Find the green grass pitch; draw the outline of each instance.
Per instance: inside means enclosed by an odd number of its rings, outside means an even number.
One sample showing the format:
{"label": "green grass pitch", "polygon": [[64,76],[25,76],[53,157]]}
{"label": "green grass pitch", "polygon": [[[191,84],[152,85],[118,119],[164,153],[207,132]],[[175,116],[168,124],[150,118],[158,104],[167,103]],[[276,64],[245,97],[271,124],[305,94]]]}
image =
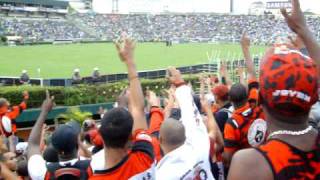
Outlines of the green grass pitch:
{"label": "green grass pitch", "polygon": [[[46,45],[28,46],[6,47],[0,47],[0,76],[20,76],[22,70],[26,69],[32,78],[38,78],[39,74],[37,69],[40,68],[40,78],[70,78],[74,69],[79,67],[81,76],[90,76],[94,67],[99,67],[101,74],[108,74],[125,72],[125,67],[119,59],[115,48],[112,43],[98,43],[96,44],[82,44],[60,45]],[[208,63],[208,56],[214,59],[233,59],[242,57],[239,44],[217,44],[199,43],[175,44],[171,47],[166,47],[164,43],[138,43],[136,49],[136,59],[138,71],[160,69],[170,66],[184,66],[204,63]],[[258,45],[252,48],[252,54],[261,54],[266,48]]]}

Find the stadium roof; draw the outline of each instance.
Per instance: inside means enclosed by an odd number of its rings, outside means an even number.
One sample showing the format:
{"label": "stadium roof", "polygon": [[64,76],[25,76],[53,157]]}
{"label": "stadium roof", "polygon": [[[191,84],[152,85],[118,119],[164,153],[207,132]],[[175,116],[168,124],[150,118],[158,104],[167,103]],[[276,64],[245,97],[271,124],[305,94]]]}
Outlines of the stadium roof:
{"label": "stadium roof", "polygon": [[47,6],[62,7],[67,7],[69,3],[70,2],[65,1],[51,0],[0,0],[1,3],[15,3],[24,4],[41,5]]}

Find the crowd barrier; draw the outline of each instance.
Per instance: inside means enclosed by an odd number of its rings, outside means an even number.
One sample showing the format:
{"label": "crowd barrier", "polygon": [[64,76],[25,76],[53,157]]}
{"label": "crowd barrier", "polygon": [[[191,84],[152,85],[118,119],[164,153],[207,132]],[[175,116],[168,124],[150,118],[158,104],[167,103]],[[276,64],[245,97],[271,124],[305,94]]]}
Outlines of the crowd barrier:
{"label": "crowd barrier", "polygon": [[[81,83],[89,84],[104,83],[111,83],[121,81],[127,79],[127,73],[117,73],[119,74],[102,75],[99,79],[93,80],[92,77],[83,77],[83,79]],[[203,72],[216,72],[217,70],[217,64],[202,64],[198,65],[188,66],[182,67],[178,67],[182,74],[195,74]],[[73,80],[71,79],[31,79],[29,83],[29,84],[33,85],[48,86],[62,86],[66,87],[74,85]],[[147,79],[151,79],[164,78],[166,75],[166,70],[164,69],[158,69],[160,70],[144,71],[139,72],[139,77],[142,78]],[[4,77],[0,77],[0,82],[2,86],[6,86],[21,85],[19,77],[12,77],[2,76]]]}
{"label": "crowd barrier", "polygon": [[[217,73],[219,67],[219,63],[214,63],[210,64],[202,64],[194,65],[190,66],[178,67],[182,74],[196,74],[205,72],[210,73]],[[103,75],[98,78],[94,80],[92,77],[83,77],[80,83],[89,84],[94,84],[111,83],[121,81],[127,79],[127,73],[119,73],[117,74]],[[52,79],[48,79],[34,78],[30,80],[29,84],[33,85],[48,86],[62,86],[66,87],[76,85],[72,79],[57,79],[59,78]],[[140,78],[148,79],[152,79],[163,78],[166,76],[166,69],[157,69],[159,70],[142,71],[138,73]],[[235,60],[233,61],[226,61],[228,71],[233,79],[237,77],[235,77],[236,72],[234,70],[240,67],[245,67],[245,60]],[[21,85],[19,77],[12,77],[2,76],[0,79],[0,85],[5,86]],[[259,58],[254,58],[254,63],[258,68],[259,62]]]}

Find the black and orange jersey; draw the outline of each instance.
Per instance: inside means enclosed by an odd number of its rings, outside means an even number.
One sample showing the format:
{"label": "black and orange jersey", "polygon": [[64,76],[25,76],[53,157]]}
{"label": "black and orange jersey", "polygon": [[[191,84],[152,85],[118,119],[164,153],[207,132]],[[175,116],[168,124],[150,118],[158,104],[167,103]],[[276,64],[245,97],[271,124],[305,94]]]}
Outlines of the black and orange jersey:
{"label": "black and orange jersey", "polygon": [[133,145],[131,150],[126,157],[121,160],[117,165],[109,169],[103,170],[96,170],[93,175],[88,179],[93,180],[99,180],[108,179],[112,180],[131,179],[154,179],[155,175],[155,166],[154,153],[152,141],[152,137],[146,132],[140,130],[135,133],[133,137]]}
{"label": "black and orange jersey", "polygon": [[[19,105],[10,107],[9,110],[7,106],[0,108],[0,118],[4,117],[2,116],[6,116],[10,119],[12,123],[12,132],[15,133],[16,133],[17,129],[15,120],[22,112],[24,110],[27,108],[27,105],[25,101],[22,101]],[[6,134],[6,136],[12,135],[10,134]]]}
{"label": "black and orange jersey", "polygon": [[262,154],[271,168],[275,180],[284,180],[282,179],[291,180],[320,180],[320,133],[318,136],[315,146],[311,151],[307,152],[300,150],[293,146],[283,141],[277,139],[273,139],[269,140],[266,144],[259,146],[256,150]]}
{"label": "black and orange jersey", "polygon": [[235,152],[238,150],[255,146],[255,144],[262,143],[264,140],[266,132],[266,124],[263,118],[263,114],[260,108],[252,109],[248,102],[246,105],[234,111],[231,118],[228,119],[224,130],[224,146],[225,144],[224,152]]}

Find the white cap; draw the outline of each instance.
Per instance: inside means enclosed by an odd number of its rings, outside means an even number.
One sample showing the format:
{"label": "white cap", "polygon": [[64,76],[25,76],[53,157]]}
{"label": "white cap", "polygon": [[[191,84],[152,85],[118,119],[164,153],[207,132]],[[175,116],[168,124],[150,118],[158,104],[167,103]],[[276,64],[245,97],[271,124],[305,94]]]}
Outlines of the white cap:
{"label": "white cap", "polygon": [[27,73],[27,70],[22,70],[22,73]]}
{"label": "white cap", "polygon": [[26,142],[21,142],[17,144],[16,147],[16,151],[22,152],[22,153],[26,152],[28,145],[28,143]]}
{"label": "white cap", "polygon": [[95,67],[94,70],[95,71],[99,70],[99,68],[97,67]]}
{"label": "white cap", "polygon": [[76,68],[75,70],[74,68],[74,72],[80,72],[80,69]]}

